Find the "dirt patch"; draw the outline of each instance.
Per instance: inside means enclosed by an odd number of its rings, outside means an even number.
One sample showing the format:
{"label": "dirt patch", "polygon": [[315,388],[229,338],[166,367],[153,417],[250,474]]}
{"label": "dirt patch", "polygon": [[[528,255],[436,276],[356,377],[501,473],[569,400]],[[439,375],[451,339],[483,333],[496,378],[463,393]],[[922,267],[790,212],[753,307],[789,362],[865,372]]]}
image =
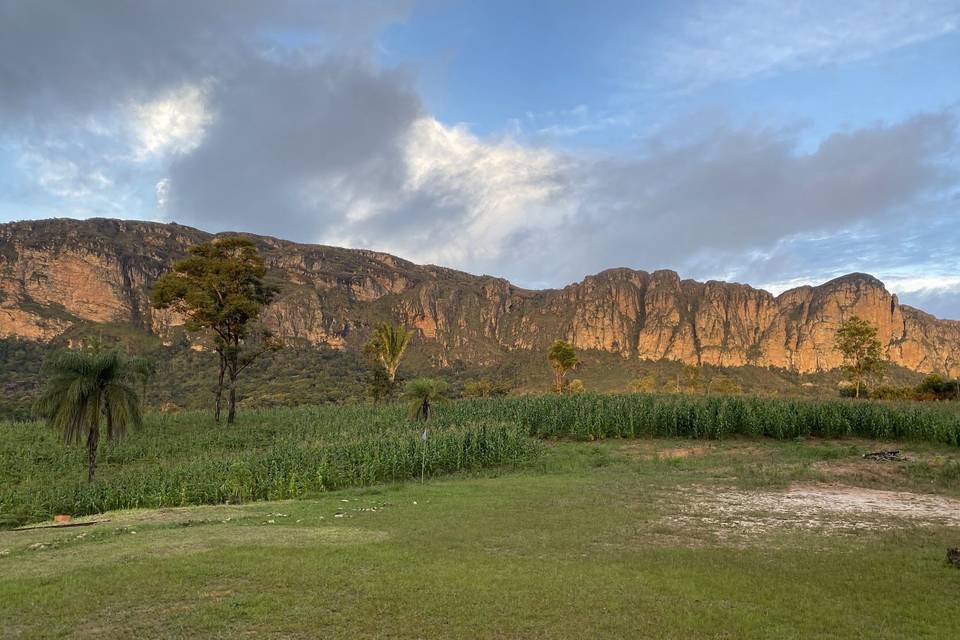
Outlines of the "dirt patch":
{"label": "dirt patch", "polygon": [[110,522],[107,526],[120,526],[142,524],[174,524],[190,522],[222,521],[228,519],[236,519],[240,517],[254,515],[263,510],[261,504],[254,504],[245,506],[231,505],[222,505],[174,507],[151,509],[138,509],[113,511],[107,514],[88,516],[75,519],[75,522],[81,522],[109,518]]}
{"label": "dirt patch", "polygon": [[663,459],[669,459],[686,458],[694,456],[700,456],[705,455],[708,451],[708,447],[680,447],[674,448],[660,449],[655,452],[656,457]]}
{"label": "dirt patch", "polygon": [[960,500],[939,496],[899,491],[885,491],[833,485],[797,485],[784,492],[762,491],[711,490],[702,486],[689,491],[675,512],[662,519],[666,524],[710,530],[720,536],[761,534],[780,529],[816,530],[826,533],[838,533],[862,530],[877,531],[916,526],[947,526],[960,528]]}
{"label": "dirt patch", "polygon": [[844,482],[869,483],[895,485],[902,482],[905,478],[905,468],[904,461],[888,462],[859,459],[853,460],[825,461],[816,462],[811,465],[811,469],[822,476],[824,480]]}
{"label": "dirt patch", "polygon": [[698,458],[711,455],[721,455],[729,457],[733,461],[739,461],[745,457],[752,458],[762,454],[769,456],[772,450],[763,450],[751,441],[713,441],[675,442],[665,446],[665,441],[656,439],[648,440],[637,439],[617,442],[617,451],[625,456],[649,461],[654,460],[672,460],[694,458]]}

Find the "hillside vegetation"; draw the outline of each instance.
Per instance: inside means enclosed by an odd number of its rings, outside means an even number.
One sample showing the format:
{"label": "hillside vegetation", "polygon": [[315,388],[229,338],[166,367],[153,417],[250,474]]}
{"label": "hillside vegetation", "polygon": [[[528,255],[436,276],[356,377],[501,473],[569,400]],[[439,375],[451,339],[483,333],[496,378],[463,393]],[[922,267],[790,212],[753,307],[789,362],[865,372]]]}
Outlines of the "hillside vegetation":
{"label": "hillside vegetation", "polygon": [[[123,345],[129,352],[149,356],[159,364],[156,376],[147,387],[144,403],[147,410],[192,410],[208,408],[212,402],[217,360],[208,352],[193,350],[183,335],[165,348],[158,338],[119,324],[73,331],[48,345],[27,340],[0,340],[0,419],[32,420],[31,406],[42,385],[41,364],[48,353],[67,344],[67,340],[82,340],[92,335]],[[239,383],[240,406],[245,409],[361,402],[366,400],[370,364],[357,352],[294,343],[254,364]],[[461,396],[468,385],[479,380],[490,380],[512,394],[540,393],[551,389],[551,373],[543,352],[509,351],[498,364],[479,365],[457,360],[444,367],[437,367],[419,351],[412,348],[400,370],[400,378],[437,377],[449,383],[451,397]],[[580,363],[573,376],[582,380],[589,391],[613,393],[628,391],[634,380],[650,381],[652,391],[674,391],[684,368],[681,362],[629,360],[612,353],[587,350],[578,352]],[[703,366],[703,382],[721,376],[745,394],[788,397],[836,397],[841,371],[806,374],[753,366],[723,368]],[[914,386],[922,380],[921,374],[890,365],[885,383],[894,386]]]}

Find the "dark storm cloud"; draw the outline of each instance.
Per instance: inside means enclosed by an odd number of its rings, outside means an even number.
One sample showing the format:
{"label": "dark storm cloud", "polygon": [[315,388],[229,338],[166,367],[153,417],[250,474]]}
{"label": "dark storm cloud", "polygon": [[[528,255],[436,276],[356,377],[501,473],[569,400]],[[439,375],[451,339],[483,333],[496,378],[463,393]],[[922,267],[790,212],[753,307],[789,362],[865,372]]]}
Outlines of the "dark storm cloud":
{"label": "dark storm cloud", "polygon": [[420,104],[406,77],[395,72],[377,71],[362,61],[339,58],[308,66],[289,66],[260,61],[247,67],[243,75],[221,86],[210,108],[218,114],[199,148],[171,165],[169,211],[180,221],[208,227],[245,229],[305,240],[314,240],[329,219],[344,213],[324,198],[332,191],[348,192],[361,187],[372,193],[398,189],[402,180],[402,161],[399,140],[413,119],[420,115]]}
{"label": "dark storm cloud", "polygon": [[277,36],[290,31],[311,36],[306,40],[315,50],[362,48],[383,24],[403,14],[405,3],[285,0],[266,2],[218,0],[166,0],[162,2],[131,2],[124,0],[93,0],[81,2],[69,0],[0,0],[0,117],[8,126],[22,119],[42,123],[52,118],[84,116],[100,109],[109,108],[124,99],[147,99],[169,87],[211,76],[217,78],[232,73],[241,73],[250,55],[273,47]]}
{"label": "dark storm cloud", "polygon": [[[314,240],[337,206],[323,199],[324,183],[384,190],[396,186],[401,165],[396,140],[422,108],[409,78],[401,72],[377,70],[370,61],[374,37],[386,24],[403,16],[410,3],[343,0],[260,2],[223,0],[148,2],[21,2],[0,0],[0,141],[5,135],[22,149],[22,164],[53,194],[69,200],[73,214],[125,215],[114,207],[103,207],[106,198],[92,192],[100,175],[129,185],[129,170],[147,173],[143,166],[130,165],[131,108],[173,95],[187,87],[202,88],[203,108],[210,120],[181,153],[170,154],[168,168],[160,175],[167,217],[213,230],[240,229]],[[76,205],[79,195],[98,195],[99,210]]]}

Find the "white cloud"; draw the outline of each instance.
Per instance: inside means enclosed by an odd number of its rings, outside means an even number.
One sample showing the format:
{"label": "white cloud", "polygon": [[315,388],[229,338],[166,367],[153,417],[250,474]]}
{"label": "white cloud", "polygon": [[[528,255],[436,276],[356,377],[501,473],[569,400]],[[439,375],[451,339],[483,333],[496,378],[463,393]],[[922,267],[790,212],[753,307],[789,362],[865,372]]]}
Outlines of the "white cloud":
{"label": "white cloud", "polygon": [[156,205],[158,209],[162,211],[166,210],[169,202],[170,181],[167,177],[156,183],[155,188]]}
{"label": "white cloud", "polygon": [[172,154],[185,154],[197,148],[202,141],[206,129],[212,122],[214,118],[207,105],[206,91],[199,85],[187,85],[150,101],[132,104],[128,108],[130,126],[133,138],[132,142],[134,158],[141,161]]}
{"label": "white cloud", "polygon": [[502,249],[503,240],[520,227],[530,225],[549,227],[562,212],[562,207],[551,208],[563,191],[563,161],[551,151],[520,145],[509,139],[487,144],[472,134],[463,126],[448,128],[432,118],[423,118],[414,123],[409,134],[406,149],[408,179],[405,188],[408,192],[428,192],[463,209],[463,233],[454,236],[443,246],[432,250],[438,261],[448,260],[454,256],[488,259],[495,257]]}
{"label": "white cloud", "polygon": [[624,114],[614,114],[605,110],[599,112],[592,110],[585,104],[579,104],[569,109],[558,109],[539,112],[527,111],[522,122],[518,119],[511,121],[515,128],[515,133],[519,135],[527,132],[545,138],[567,138],[620,126],[630,125],[630,118]]}
{"label": "white cloud", "polygon": [[[553,151],[521,145],[509,138],[488,142],[477,137],[464,125],[448,127],[431,117],[414,120],[401,143],[405,177],[399,190],[374,199],[368,195],[374,191],[361,188],[350,191],[360,194],[343,201],[344,183],[340,180],[326,182],[324,192],[340,190],[339,206],[345,207],[344,225],[328,233],[323,240],[354,246],[375,242],[377,246],[400,253],[415,260],[445,264],[489,264],[503,252],[505,239],[519,229],[531,226],[548,228],[570,210],[563,202],[566,193],[564,179],[566,161]],[[407,224],[402,231],[391,234],[379,234],[380,225],[396,219],[398,210],[406,211],[415,218],[421,204],[429,207],[430,220],[424,225]]]}
{"label": "white cloud", "polygon": [[802,2],[783,2],[779,0],[738,0],[729,2],[699,2],[687,13],[678,35],[658,43],[658,81],[673,86],[693,87],[813,66],[840,64],[866,59],[895,49],[957,31],[960,27],[960,5],[954,0],[895,0],[879,3],[872,0],[809,0]]}
{"label": "white cloud", "polygon": [[94,196],[98,192],[113,186],[112,181],[99,170],[86,171],[75,162],[67,158],[60,158],[34,151],[27,151],[20,156],[19,162],[20,168],[34,177],[38,185],[57,197],[80,200]]}
{"label": "white cloud", "polygon": [[930,293],[951,291],[960,288],[960,276],[952,275],[923,275],[919,276],[912,275],[908,276],[889,276],[883,279],[890,290],[903,293]]}

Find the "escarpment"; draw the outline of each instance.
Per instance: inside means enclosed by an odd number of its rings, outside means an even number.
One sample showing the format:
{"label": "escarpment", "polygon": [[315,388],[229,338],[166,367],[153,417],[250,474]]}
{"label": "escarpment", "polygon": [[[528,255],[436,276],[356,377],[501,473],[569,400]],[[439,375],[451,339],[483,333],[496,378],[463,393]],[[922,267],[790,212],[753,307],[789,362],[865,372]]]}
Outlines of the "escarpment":
{"label": "escarpment", "polygon": [[[412,263],[383,253],[295,243],[268,237],[249,236],[258,243],[281,294],[265,315],[265,322],[282,337],[342,349],[358,349],[373,324],[390,317],[417,329],[420,345],[438,365],[461,359],[479,364],[495,363],[508,349],[545,349],[557,336],[571,340],[577,348],[614,352],[626,358],[669,359],[693,364],[774,366],[801,372],[828,370],[842,363],[833,346],[834,333],[842,321],[855,314],[875,325],[891,361],[912,370],[960,375],[960,322],[939,319],[900,303],[879,280],[864,274],[851,274],[814,287],[799,287],[777,295],[741,284],[684,280],[672,271],[607,270],[561,289],[536,291],[519,288],[502,279]],[[214,236],[182,225],[100,219],[81,221],[60,219],[0,224],[0,336],[48,342],[81,323],[123,323],[163,336],[181,324],[175,315],[150,308],[149,286],[192,245]]]}

